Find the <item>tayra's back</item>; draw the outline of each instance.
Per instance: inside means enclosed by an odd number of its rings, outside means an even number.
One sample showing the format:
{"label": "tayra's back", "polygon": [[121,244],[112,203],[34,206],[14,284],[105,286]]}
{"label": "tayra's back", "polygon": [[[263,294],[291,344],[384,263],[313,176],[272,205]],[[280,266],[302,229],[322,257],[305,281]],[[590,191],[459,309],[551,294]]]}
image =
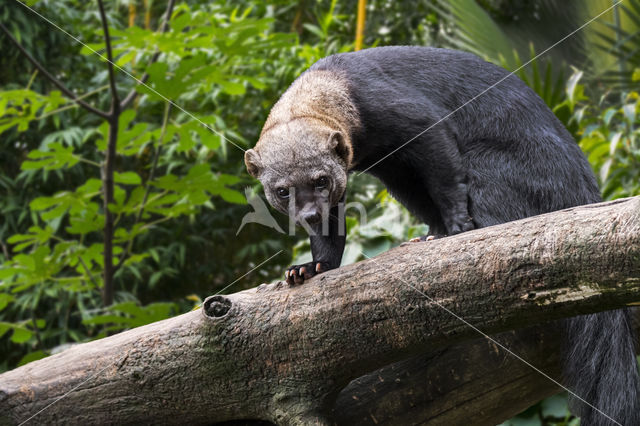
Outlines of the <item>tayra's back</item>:
{"label": "tayra's back", "polygon": [[[423,47],[385,47],[331,56],[316,63],[310,70],[327,70],[339,73],[348,80],[351,96],[358,108],[362,127],[354,139],[354,169],[367,171],[380,178],[394,195],[415,214],[437,229],[446,228],[447,216],[452,210],[438,199],[452,198],[457,187],[466,192],[469,213],[475,227],[487,226],[601,200],[595,177],[585,157],[569,133],[536,93],[514,75],[471,54],[448,50]],[[611,425],[610,417],[625,425],[640,424],[639,381],[629,311],[620,310],[573,318],[564,322],[567,330],[566,346],[565,385],[589,404],[574,399],[574,412],[580,415],[584,425]],[[452,178],[459,179],[455,186],[446,185]]]}
{"label": "tayra's back", "polygon": [[[359,109],[363,130],[355,139],[356,169],[369,171],[383,180],[392,181],[404,164],[394,164],[394,157],[404,163],[402,154],[411,152],[419,144],[443,144],[442,135],[448,136],[460,152],[469,184],[472,216],[477,227],[486,226],[601,200],[595,177],[584,155],[569,133],[537,94],[515,75],[470,53],[428,47],[401,46],[377,48],[330,56],[317,62],[309,70],[329,70],[343,74],[350,83],[350,90]],[[381,159],[402,146],[397,153],[376,164]]]}
{"label": "tayra's back", "polygon": [[[355,97],[363,100],[362,106],[378,117],[376,110],[387,111],[399,103],[427,107],[429,115],[445,116],[465,104],[462,109],[447,118],[460,141],[482,138],[499,139],[505,123],[518,121],[518,126],[510,129],[510,136],[531,134],[542,125],[551,125],[554,131],[565,134],[570,141],[570,136],[542,100],[521,80],[504,69],[469,53],[446,49],[414,46],[391,46],[333,55],[320,60],[313,65],[310,70],[326,69],[343,72],[352,83],[351,89]],[[407,110],[405,118],[425,120],[423,111]],[[530,112],[525,117],[519,114],[524,111]]]}

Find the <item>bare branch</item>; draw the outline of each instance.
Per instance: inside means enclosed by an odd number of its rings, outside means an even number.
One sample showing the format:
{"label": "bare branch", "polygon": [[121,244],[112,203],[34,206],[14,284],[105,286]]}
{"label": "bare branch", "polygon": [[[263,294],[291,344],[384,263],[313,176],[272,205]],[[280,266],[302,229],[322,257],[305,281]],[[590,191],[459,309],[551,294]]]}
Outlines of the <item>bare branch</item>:
{"label": "bare branch", "polygon": [[[163,18],[162,22],[157,32],[163,33],[167,31],[169,27],[169,23],[175,3],[175,0],[169,0],[166,11]],[[137,95],[136,87],[134,87],[126,96],[121,103],[121,108],[123,109],[127,107],[133,100]],[[147,67],[156,62],[162,52],[156,51],[148,63]],[[139,80],[139,84],[147,83],[145,82],[149,79],[149,74],[145,72]]]}
{"label": "bare branch", "polygon": [[78,257],[79,262],[85,271],[91,282],[94,286],[94,287],[99,288],[99,286],[90,270],[81,256]]}
{"label": "bare branch", "polygon": [[98,0],[99,9],[104,35],[108,65],[107,63],[108,70],[110,87],[111,87],[112,102],[110,114],[112,117],[119,115],[120,106],[115,78],[115,73],[113,61],[113,57],[110,37],[107,18],[105,12],[103,2],[102,0]]}
{"label": "bare branch", "polygon": [[103,233],[103,303],[105,307],[111,305],[113,301],[114,288],[113,247],[114,223],[113,214],[109,208],[114,199],[114,164],[119,126],[119,104],[115,103],[112,106],[112,113],[116,109],[118,113],[109,119],[107,147],[101,178],[102,182],[103,202],[103,207],[105,218]]}
{"label": "bare branch", "polygon": [[2,31],[9,39],[32,64],[37,69],[59,89],[64,94],[86,110],[104,119],[108,119],[109,114],[92,106],[81,99],[50,73],[16,40],[8,29],[0,21],[0,28]]}
{"label": "bare branch", "polygon": [[5,257],[5,260],[11,260],[11,256],[8,249],[7,245],[4,243],[2,239],[0,239],[0,246]]}
{"label": "bare branch", "polygon": [[102,180],[103,206],[105,220],[103,232],[103,306],[110,306],[113,302],[114,284],[113,246],[114,224],[113,214],[109,208],[114,199],[114,165],[116,153],[116,148],[119,128],[120,104],[115,77],[112,49],[107,18],[102,0],[98,0],[99,9],[104,36],[108,63],[109,84],[111,91],[111,105],[108,120],[109,125],[107,144],[101,179]]}

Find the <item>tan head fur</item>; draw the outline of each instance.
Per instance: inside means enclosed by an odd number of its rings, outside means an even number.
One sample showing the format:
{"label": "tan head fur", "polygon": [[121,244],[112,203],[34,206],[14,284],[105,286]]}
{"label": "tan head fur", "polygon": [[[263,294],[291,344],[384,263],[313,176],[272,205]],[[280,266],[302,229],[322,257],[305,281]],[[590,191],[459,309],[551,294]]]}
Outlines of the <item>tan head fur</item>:
{"label": "tan head fur", "polygon": [[314,183],[321,177],[327,177],[331,180],[326,199],[331,205],[336,205],[346,188],[347,173],[352,165],[353,157],[351,138],[360,125],[357,109],[350,98],[348,86],[344,77],[329,71],[307,71],[296,80],[273,107],[266,121],[256,147],[245,152],[245,162],[249,173],[260,180],[263,184],[267,198],[275,208],[289,214],[285,201],[277,195],[277,188],[296,188],[304,192],[306,188],[313,188]]}

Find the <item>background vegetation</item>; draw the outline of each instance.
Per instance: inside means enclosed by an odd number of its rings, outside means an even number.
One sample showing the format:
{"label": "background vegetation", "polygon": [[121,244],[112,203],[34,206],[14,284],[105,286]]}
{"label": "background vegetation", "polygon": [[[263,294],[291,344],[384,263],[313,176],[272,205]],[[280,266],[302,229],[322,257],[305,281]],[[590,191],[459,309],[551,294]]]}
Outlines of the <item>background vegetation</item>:
{"label": "background vegetation", "polygon": [[[0,233],[0,372],[61,350],[66,344],[85,341],[191,310],[205,296],[221,291],[233,292],[281,277],[284,266],[309,254],[303,233],[293,238],[257,224],[248,224],[236,234],[244,214],[252,210],[246,203],[245,190],[261,193],[244,169],[242,150],[252,146],[271,105],[301,71],[323,56],[354,49],[358,0],[178,1],[171,11],[170,24],[163,33],[163,17],[170,2],[157,0],[118,0],[105,2],[117,70],[115,78],[119,99],[131,99],[119,115],[112,197],[105,215],[104,167],[109,136],[109,121],[77,105],[29,62],[5,33],[0,32]],[[594,168],[606,199],[640,194],[640,140],[637,83],[640,78],[640,0],[628,0],[532,62],[528,61],[613,4],[607,0],[561,3],[550,0],[421,0],[410,2],[372,0],[366,3],[363,47],[397,44],[427,45],[470,50],[515,72],[535,89],[573,133]],[[79,98],[97,108],[108,110],[112,97],[106,64],[96,53],[105,54],[105,40],[96,3],[76,0],[7,1],[0,4],[0,21],[29,54]],[[370,177],[352,177],[350,197],[367,205],[368,224],[360,224],[358,216],[348,217],[349,241],[343,264],[358,261],[363,250],[369,257],[426,231]],[[564,397],[558,396],[536,405],[508,424],[570,424]],[[114,290],[113,303],[103,295],[105,261],[115,266],[107,282]],[[113,246],[113,256],[104,259],[105,244]],[[111,235],[104,232],[106,222],[114,223]],[[146,87],[135,82],[146,74]],[[286,230],[285,218],[274,213]],[[25,3],[52,23],[27,9]],[[85,48],[68,34],[86,43]]]}

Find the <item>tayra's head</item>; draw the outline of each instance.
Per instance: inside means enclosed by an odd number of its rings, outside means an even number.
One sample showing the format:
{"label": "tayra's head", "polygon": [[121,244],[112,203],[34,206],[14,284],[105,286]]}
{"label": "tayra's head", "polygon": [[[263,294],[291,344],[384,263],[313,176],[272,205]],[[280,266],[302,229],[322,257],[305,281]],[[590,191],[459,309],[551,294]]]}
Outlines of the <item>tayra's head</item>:
{"label": "tayra's head", "polygon": [[249,173],[261,181],[267,198],[271,205],[278,210],[290,216],[300,224],[302,219],[310,225],[322,221],[323,214],[338,203],[345,191],[347,180],[347,172],[352,156],[352,149],[342,133],[311,119],[301,118],[264,129],[256,147],[245,152],[245,163]]}

